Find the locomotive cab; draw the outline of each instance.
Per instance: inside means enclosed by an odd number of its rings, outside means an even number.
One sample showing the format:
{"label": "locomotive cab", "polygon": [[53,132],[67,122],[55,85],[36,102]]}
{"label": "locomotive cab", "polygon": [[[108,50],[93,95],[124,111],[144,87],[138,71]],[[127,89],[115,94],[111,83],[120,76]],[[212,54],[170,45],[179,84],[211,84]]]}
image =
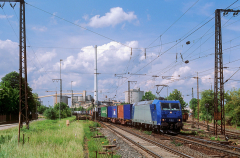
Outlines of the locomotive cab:
{"label": "locomotive cab", "polygon": [[164,133],[170,133],[174,132],[179,133],[182,127],[183,127],[182,120],[182,116],[181,105],[179,101],[175,101],[159,100],[154,100],[153,104],[155,104],[156,108],[156,118],[157,125],[160,125],[160,131],[162,131]]}

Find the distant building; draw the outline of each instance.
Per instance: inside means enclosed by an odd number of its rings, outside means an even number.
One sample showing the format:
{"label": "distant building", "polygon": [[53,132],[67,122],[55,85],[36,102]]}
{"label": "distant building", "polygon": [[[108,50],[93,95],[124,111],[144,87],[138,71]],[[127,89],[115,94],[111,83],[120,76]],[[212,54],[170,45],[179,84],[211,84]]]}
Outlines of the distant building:
{"label": "distant building", "polygon": [[[136,89],[130,89],[130,101],[131,104],[141,101],[141,100],[144,95],[144,91],[140,91],[140,88]],[[129,102],[128,99],[128,91],[125,91],[125,103],[128,103]]]}
{"label": "distant building", "polygon": [[85,108],[89,107],[92,103],[92,101],[93,97],[90,95],[86,95],[86,91],[83,91],[83,92],[82,96],[73,96],[72,100],[73,102],[72,106],[70,107],[73,108],[79,108],[81,105],[84,109]]}
{"label": "distant building", "polygon": [[[62,102],[68,105],[68,98],[71,98],[67,96],[62,96]],[[57,95],[57,103],[56,102],[55,97],[53,97],[54,101],[54,106],[55,104],[60,103],[60,95]]]}

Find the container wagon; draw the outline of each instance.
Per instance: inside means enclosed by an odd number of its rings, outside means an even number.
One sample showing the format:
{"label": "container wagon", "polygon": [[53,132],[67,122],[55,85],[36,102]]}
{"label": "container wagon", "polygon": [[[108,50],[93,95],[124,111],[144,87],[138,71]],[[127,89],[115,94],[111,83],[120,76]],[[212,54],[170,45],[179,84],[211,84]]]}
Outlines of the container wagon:
{"label": "container wagon", "polygon": [[106,107],[101,107],[101,120],[103,121],[107,121],[108,119],[107,120],[108,114],[108,108]]}
{"label": "container wagon", "polygon": [[124,113],[123,109],[123,105],[119,105],[118,107],[117,105],[118,111],[118,121],[120,124],[124,124],[124,116],[123,111]]}

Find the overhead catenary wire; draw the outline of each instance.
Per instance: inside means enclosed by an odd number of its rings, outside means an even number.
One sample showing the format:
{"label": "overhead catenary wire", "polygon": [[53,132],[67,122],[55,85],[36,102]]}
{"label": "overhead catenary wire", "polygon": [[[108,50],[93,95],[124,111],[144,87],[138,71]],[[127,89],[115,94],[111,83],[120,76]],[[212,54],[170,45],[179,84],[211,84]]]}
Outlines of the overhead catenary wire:
{"label": "overhead catenary wire", "polygon": [[[33,48],[31,47],[32,51],[34,54],[41,68],[45,68],[41,64],[34,50],[33,50]],[[49,74],[45,71],[46,75],[48,76],[48,78],[52,80],[52,78],[49,76]],[[12,7],[16,17],[19,20],[17,17],[18,17],[14,9],[14,7]],[[34,66],[37,68],[37,66],[35,65],[35,63],[32,61],[32,59],[30,58],[30,61],[33,63]],[[28,40],[28,38],[26,37],[27,42],[31,45],[29,40]],[[16,37],[19,37],[16,35],[16,33],[15,33]],[[55,85],[57,84],[54,81]],[[11,3],[9,2],[11,4]],[[16,32],[14,31],[14,32]],[[44,75],[42,74],[42,75]],[[14,5],[15,6],[15,5]],[[13,29],[14,30],[14,29]],[[28,55],[28,54],[27,54]]]}
{"label": "overhead catenary wire", "polygon": [[89,29],[80,25],[70,21],[66,19],[56,15],[57,14],[53,14],[45,10],[35,6],[26,2],[25,2],[26,4],[41,11],[46,13],[55,17],[57,17],[57,18],[69,23],[79,27],[90,32],[102,37],[114,42],[118,43],[124,46],[134,49],[142,49],[140,48],[133,48],[127,45],[117,41],[111,38],[96,32]]}
{"label": "overhead catenary wire", "polygon": [[168,31],[171,27],[185,15],[195,4],[198,4],[196,3],[200,0],[197,0],[194,4],[187,9],[177,20],[172,23],[173,24],[169,26],[162,34],[151,43],[150,42],[150,46],[149,44],[148,47],[146,48],[148,48],[157,40]]}

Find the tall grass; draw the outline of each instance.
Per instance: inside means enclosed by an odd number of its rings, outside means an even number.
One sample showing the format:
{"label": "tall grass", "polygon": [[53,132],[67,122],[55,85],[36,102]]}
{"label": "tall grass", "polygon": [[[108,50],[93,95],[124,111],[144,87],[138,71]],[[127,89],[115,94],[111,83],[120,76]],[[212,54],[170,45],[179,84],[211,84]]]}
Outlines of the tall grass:
{"label": "tall grass", "polygon": [[[38,158],[49,157],[53,158],[66,157],[83,157],[83,141],[84,137],[83,124],[80,122],[75,121],[70,123],[69,127],[66,126],[66,120],[74,121],[74,117],[63,119],[61,121],[55,120],[49,120],[37,121],[30,124],[30,128],[28,131],[24,126],[21,130],[21,140],[18,146],[18,129],[17,127],[6,130],[0,131],[0,157],[7,158],[21,158],[25,157],[30,158]],[[25,144],[23,145],[22,133],[25,135]],[[28,140],[28,136],[29,138],[29,143]]]}
{"label": "tall grass", "polygon": [[[97,154],[98,157],[103,158],[110,158],[111,156],[110,152],[112,152],[112,150],[107,150],[107,153],[106,151],[103,147],[103,145],[107,145],[111,144],[106,137],[102,138],[93,138],[93,136],[100,135],[102,135],[102,133],[95,131],[91,131],[89,127],[90,126],[94,127],[98,127],[100,126],[99,124],[92,121],[83,121],[85,122],[83,126],[84,128],[84,130],[86,141],[88,148],[88,157],[92,158],[95,157],[96,157],[96,151],[99,152],[106,152],[106,154],[101,154],[103,155]],[[116,151],[114,151],[113,158],[120,158],[121,156],[117,154],[116,155]]]}

